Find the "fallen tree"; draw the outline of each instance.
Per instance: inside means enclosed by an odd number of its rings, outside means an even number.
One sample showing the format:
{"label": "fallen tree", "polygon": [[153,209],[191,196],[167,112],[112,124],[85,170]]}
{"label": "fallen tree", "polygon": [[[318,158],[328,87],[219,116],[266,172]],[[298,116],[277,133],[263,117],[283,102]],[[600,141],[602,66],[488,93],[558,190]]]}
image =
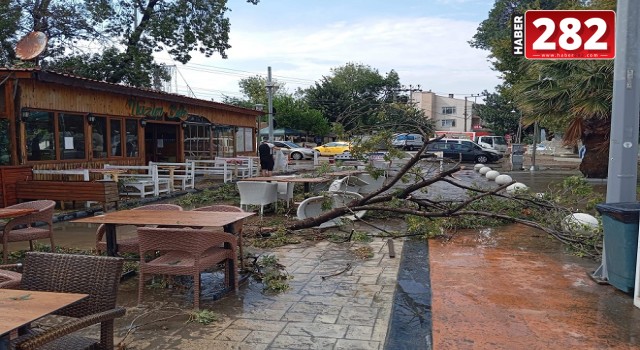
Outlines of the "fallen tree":
{"label": "fallen tree", "polygon": [[[562,227],[562,220],[573,213],[575,209],[562,206],[549,195],[536,196],[525,193],[507,194],[502,191],[514,182],[488,189],[468,185],[457,179],[454,175],[465,168],[458,162],[445,170],[435,171],[418,166],[427,148],[427,143],[398,170],[396,175],[389,179],[382,188],[349,203],[345,206],[328,210],[317,216],[288,223],[284,227],[288,232],[315,227],[325,222],[364,210],[391,213],[428,219],[446,218],[477,217],[496,219],[504,223],[518,223],[541,230],[562,242],[569,245],[580,255],[598,259],[601,254],[601,233],[580,229],[567,231],[566,227]],[[428,191],[428,187],[440,182],[444,182],[467,192],[466,198],[457,200],[443,199],[429,199],[417,194]],[[405,187],[395,186],[401,181],[409,184]],[[484,209],[479,203],[491,203]]]}

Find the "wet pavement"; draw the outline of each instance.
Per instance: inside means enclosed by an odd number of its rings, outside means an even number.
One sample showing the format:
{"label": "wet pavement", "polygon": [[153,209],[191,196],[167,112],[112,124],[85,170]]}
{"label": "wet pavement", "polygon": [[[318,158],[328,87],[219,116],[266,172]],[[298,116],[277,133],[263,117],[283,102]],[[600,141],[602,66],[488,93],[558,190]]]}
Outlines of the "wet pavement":
{"label": "wet pavement", "polygon": [[[144,308],[135,307],[137,294],[137,279],[131,279],[121,285],[118,304],[128,307],[127,315],[116,322],[116,342],[122,342],[129,349],[382,349],[385,341],[401,254],[396,248],[396,258],[389,258],[385,239],[366,243],[332,243],[327,241],[309,242],[270,249],[267,254],[275,254],[293,278],[289,283],[292,289],[284,293],[273,295],[263,293],[261,284],[248,278],[242,286],[240,292],[231,294],[217,301],[210,299],[205,290],[202,297],[201,309],[210,309],[218,315],[218,321],[205,325],[188,321],[191,305],[190,290],[146,289]],[[363,260],[354,251],[365,246],[371,247],[373,255]],[[128,330],[136,328],[128,335]]]}
{"label": "wet pavement", "polygon": [[611,286],[597,284],[588,276],[599,264],[568,254],[558,242],[549,238],[543,233],[518,225],[512,225],[504,228],[457,232],[450,240],[429,240],[429,255],[431,279],[434,349],[636,349],[640,347],[640,309],[633,306],[632,298]]}
{"label": "wet pavement", "polygon": [[[151,283],[145,291],[144,307],[137,307],[137,276],[121,283],[118,304],[127,307],[127,315],[116,323],[116,342],[130,349],[560,349],[574,348],[595,349],[640,349],[640,309],[633,306],[631,297],[608,285],[598,285],[587,276],[599,264],[568,254],[559,242],[547,237],[545,233],[516,224],[494,229],[459,231],[445,239],[432,239],[425,245],[395,240],[396,258],[389,258],[386,240],[378,239],[368,243],[333,243],[326,241],[309,242],[266,250],[252,249],[252,254],[275,254],[293,278],[290,282],[292,290],[276,295],[262,293],[262,284],[247,277],[239,290],[216,300],[217,291],[223,277],[219,273],[207,274],[202,278],[207,286],[203,293],[201,308],[215,311],[219,320],[207,325],[190,321],[192,293],[188,284],[177,283],[170,288],[156,288]],[[57,223],[56,228],[56,244],[81,248],[93,248],[95,226],[64,223]],[[576,171],[564,171],[543,180],[526,172],[511,175],[534,188],[547,186],[550,179],[560,180]],[[464,182],[495,186],[468,168],[454,176]],[[354,251],[365,246],[372,248],[373,257],[363,260]],[[388,220],[381,223],[399,231],[404,230],[402,221]],[[118,236],[135,235],[135,230],[122,227]],[[455,195],[448,186],[433,192]],[[357,230],[372,230],[368,226],[359,224]]]}

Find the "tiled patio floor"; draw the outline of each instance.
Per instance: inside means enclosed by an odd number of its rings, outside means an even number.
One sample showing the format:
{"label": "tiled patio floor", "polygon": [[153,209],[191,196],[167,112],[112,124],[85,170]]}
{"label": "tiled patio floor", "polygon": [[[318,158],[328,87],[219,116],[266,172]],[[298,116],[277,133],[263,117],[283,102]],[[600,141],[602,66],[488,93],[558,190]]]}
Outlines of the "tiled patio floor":
{"label": "tiled patio floor", "polygon": [[[294,277],[290,282],[291,290],[285,293],[271,296],[263,294],[259,283],[249,281],[242,286],[240,292],[217,301],[204,300],[201,307],[214,311],[221,315],[221,320],[207,325],[185,322],[188,317],[182,309],[188,311],[192,304],[183,296],[181,305],[157,301],[156,296],[172,292],[165,289],[144,292],[148,308],[129,307],[126,317],[118,321],[117,328],[118,339],[122,338],[131,325],[147,324],[131,333],[124,342],[129,349],[383,349],[392,303],[400,257],[400,246],[396,244],[396,258],[389,258],[386,241],[377,240],[369,243],[332,243],[325,241],[304,243],[270,250]],[[123,284],[119,295],[126,306],[135,306],[136,278]],[[366,245],[373,249],[373,257],[365,260],[358,258],[352,249]],[[322,278],[343,271],[350,263],[351,269],[339,275]],[[169,317],[166,321],[152,322]]]}

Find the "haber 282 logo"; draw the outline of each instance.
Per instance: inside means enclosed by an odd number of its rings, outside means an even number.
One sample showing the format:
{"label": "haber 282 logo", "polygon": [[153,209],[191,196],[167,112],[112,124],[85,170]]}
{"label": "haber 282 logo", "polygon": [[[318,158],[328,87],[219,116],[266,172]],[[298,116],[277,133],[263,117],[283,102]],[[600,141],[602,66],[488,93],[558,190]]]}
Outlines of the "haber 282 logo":
{"label": "haber 282 logo", "polygon": [[599,10],[528,10],[524,15],[516,14],[512,17],[512,51],[514,55],[523,55],[528,59],[613,59],[615,55],[615,12]]}

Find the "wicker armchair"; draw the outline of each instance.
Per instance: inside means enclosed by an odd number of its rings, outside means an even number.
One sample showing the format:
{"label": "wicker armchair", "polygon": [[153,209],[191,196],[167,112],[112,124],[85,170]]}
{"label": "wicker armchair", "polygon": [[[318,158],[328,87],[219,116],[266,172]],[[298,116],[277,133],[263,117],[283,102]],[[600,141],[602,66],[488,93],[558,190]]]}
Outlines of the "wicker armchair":
{"label": "wicker armchair", "polygon": [[[229,228],[225,227],[225,232],[232,232],[237,234],[239,255],[240,259],[240,266],[243,270],[245,268],[242,241],[243,238],[242,233],[244,222],[242,221],[238,221],[234,223]],[[226,212],[244,212],[244,210],[238,207],[229,205],[217,204],[219,205],[212,205],[193,209],[193,211],[203,211]]]}
{"label": "wicker armchair", "polygon": [[[32,329],[26,334],[11,341],[11,345],[18,349],[114,349],[114,319],[125,315],[125,309],[116,306],[117,293],[122,272],[123,259],[112,257],[88,256],[83,255],[28,252],[24,263],[22,279],[20,288],[24,290],[63,292],[89,294],[87,298],[70,305],[59,310],[53,314],[78,318],[69,322],[42,330]],[[100,339],[84,337],[73,333],[86,327],[100,323]]]}
{"label": "wicker armchair", "polygon": [[[30,250],[33,250],[33,240],[48,238],[50,239],[52,253],[55,249],[54,241],[52,231],[52,224],[55,205],[55,201],[49,200],[36,200],[13,205],[5,208],[20,209],[37,209],[37,211],[27,215],[16,217],[7,222],[1,234],[1,238],[3,247],[3,263],[6,264],[8,260],[8,256],[9,252],[8,247],[8,242],[29,241]],[[44,223],[45,225],[35,227],[36,223]],[[22,229],[17,226],[27,226]]]}
{"label": "wicker armchair", "polygon": [[[138,237],[132,237],[130,238],[119,239],[117,242],[117,251],[120,253],[130,253],[137,254],[139,251]],[[98,226],[96,233],[96,251],[99,256],[104,251],[106,251],[107,244],[104,240],[104,236],[106,232],[106,226],[102,224]],[[170,204],[153,204],[151,205],[146,205],[134,208],[131,210],[160,210],[158,211],[167,210],[181,211],[184,209],[178,205]]]}
{"label": "wicker armchair", "polygon": [[22,264],[13,264],[9,265],[0,265],[0,289],[4,288],[11,289],[15,289],[19,287],[21,279],[21,274],[18,272],[12,271],[9,269],[21,269]]}
{"label": "wicker armchair", "polygon": [[[138,304],[142,303],[144,289],[145,275],[151,274],[170,275],[192,275],[194,280],[194,308],[199,310],[200,294],[200,273],[205,270],[223,262],[225,263],[225,285],[229,287],[233,286],[236,291],[238,290],[237,262],[237,255],[236,251],[237,239],[233,234],[218,231],[214,231],[186,228],[161,228],[139,227],[138,232],[140,247]],[[149,261],[145,260],[146,252],[157,252],[162,250],[163,254]]]}

